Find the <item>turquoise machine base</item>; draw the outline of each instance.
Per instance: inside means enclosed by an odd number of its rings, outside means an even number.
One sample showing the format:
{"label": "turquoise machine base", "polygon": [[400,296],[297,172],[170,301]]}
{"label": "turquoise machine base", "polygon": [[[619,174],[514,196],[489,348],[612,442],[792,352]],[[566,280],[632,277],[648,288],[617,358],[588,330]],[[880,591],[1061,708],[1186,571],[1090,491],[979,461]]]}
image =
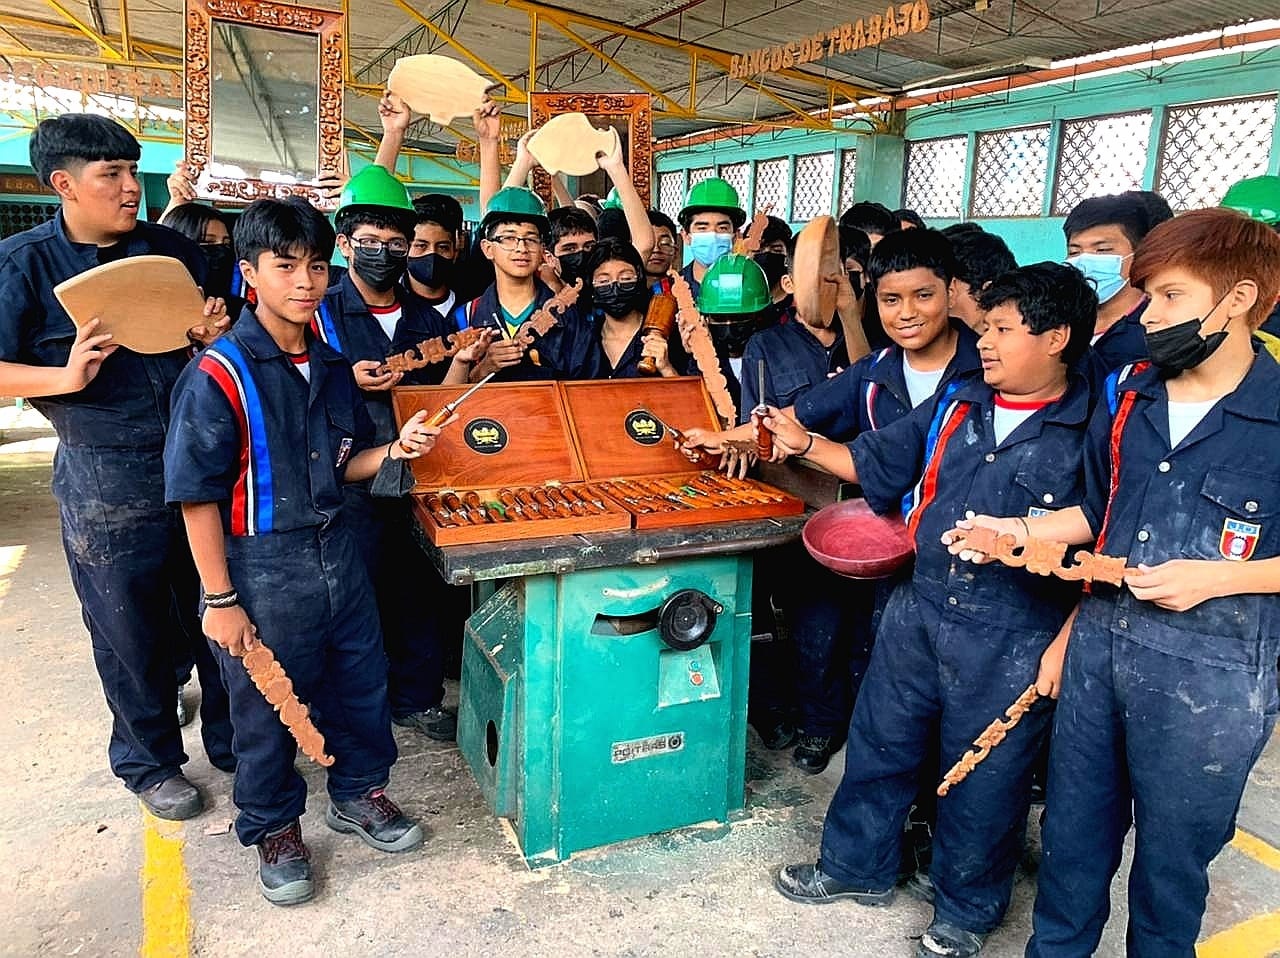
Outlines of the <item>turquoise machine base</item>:
{"label": "turquoise machine base", "polygon": [[[468,619],[463,657],[457,744],[494,813],[509,820],[528,864],[535,866],[563,860],[576,851],[707,821],[723,822],[743,806],[752,565],[750,555],[720,555],[516,578],[503,585]],[[723,607],[708,641],[692,651],[676,651],[662,641],[657,626],[658,610],[669,596],[682,589],[698,589]]]}

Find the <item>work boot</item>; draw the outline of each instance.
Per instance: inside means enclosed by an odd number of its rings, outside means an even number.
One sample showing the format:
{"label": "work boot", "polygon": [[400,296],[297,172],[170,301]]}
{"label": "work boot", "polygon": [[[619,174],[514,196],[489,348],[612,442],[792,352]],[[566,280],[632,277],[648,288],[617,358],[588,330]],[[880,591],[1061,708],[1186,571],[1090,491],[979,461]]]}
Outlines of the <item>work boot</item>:
{"label": "work boot", "polygon": [[917,949],[917,958],[971,958],[979,953],[983,947],[985,936],[939,920],[935,918],[919,942]]}
{"label": "work boot", "polygon": [[935,899],[935,892],[933,883],[927,871],[919,870],[907,878],[904,888],[911,896],[925,903],[932,904]]}
{"label": "work boot", "polygon": [[815,775],[825,770],[831,758],[842,747],[843,742],[833,736],[808,735],[801,733],[792,756],[792,765],[806,774]]}
{"label": "work boot", "polygon": [[869,889],[844,882],[823,872],[820,863],[790,865],[782,867],[775,879],[775,886],[783,896],[794,902],[809,904],[821,904],[843,899],[851,900],[863,905],[876,906],[891,904],[895,896],[895,889],[879,890]]}
{"label": "work boot", "polygon": [[423,830],[416,822],[404,815],[395,803],[385,796],[383,789],[377,788],[359,798],[347,801],[331,801],[326,814],[326,822],[334,831],[356,834],[367,844],[376,849],[388,852],[405,852],[419,847],[425,839]]}
{"label": "work boot", "polygon": [[267,834],[257,846],[260,861],[259,868],[260,889],[267,900],[276,905],[287,906],[309,901],[314,893],[309,851],[303,840],[299,824],[296,820],[288,825]]}
{"label": "work boot", "polygon": [[180,773],[137,793],[139,799],[152,814],[159,818],[176,821],[186,820],[195,817],[203,810],[203,800],[195,786]]}
{"label": "work boot", "polygon": [[412,728],[436,741],[451,743],[456,741],[457,725],[457,712],[440,704],[431,708],[401,717],[393,717],[393,723],[401,727]]}

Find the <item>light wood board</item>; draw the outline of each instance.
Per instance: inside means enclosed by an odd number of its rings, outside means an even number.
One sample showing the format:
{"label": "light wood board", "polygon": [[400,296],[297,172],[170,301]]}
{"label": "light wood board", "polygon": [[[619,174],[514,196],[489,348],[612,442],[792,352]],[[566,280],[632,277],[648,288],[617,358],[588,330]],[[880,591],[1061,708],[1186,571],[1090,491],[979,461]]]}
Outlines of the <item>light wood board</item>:
{"label": "light wood board", "polygon": [[203,314],[205,299],[184,265],[172,257],[142,254],[98,266],[56,285],[53,292],[78,328],[95,318],[101,321],[96,333],[112,333],[112,342],[139,353],[158,354],[189,346],[187,331],[206,322]]}

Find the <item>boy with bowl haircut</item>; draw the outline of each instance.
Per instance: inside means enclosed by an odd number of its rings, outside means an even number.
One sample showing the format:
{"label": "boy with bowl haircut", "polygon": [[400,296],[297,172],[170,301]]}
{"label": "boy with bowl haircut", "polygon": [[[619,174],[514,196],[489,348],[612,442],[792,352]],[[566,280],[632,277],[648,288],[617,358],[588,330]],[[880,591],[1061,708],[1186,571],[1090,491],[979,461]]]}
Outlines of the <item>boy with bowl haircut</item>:
{"label": "boy with bowl haircut", "polygon": [[[779,412],[766,419],[783,451],[806,457],[847,480],[860,482],[866,500],[878,514],[895,513],[909,494],[905,516],[917,549],[912,579],[898,588],[888,602],[850,726],[844,777],[828,811],[819,863],[786,866],[775,879],[781,894],[797,902],[820,903],[845,897],[863,904],[888,904],[894,894],[904,822],[930,741],[939,731],[943,756],[957,755],[1037,677],[1045,653],[1080,595],[1078,585],[999,566],[983,577],[953,560],[939,539],[968,513],[998,502],[1009,515],[1075,506],[1084,497],[1083,449],[1092,396],[1088,378],[1071,372],[1091,333],[1097,299],[1077,270],[1046,262],[1007,273],[983,293],[986,324],[979,346],[984,373],[885,428],[862,434],[848,446],[813,435]],[[1025,715],[1020,726],[959,789],[940,802],[930,875],[934,892],[934,918],[918,946],[920,956],[974,956],[1007,910],[1029,805],[1032,764],[1048,727],[1049,707],[1043,704]]]}
{"label": "boy with bowl haircut", "polygon": [[258,846],[260,890],[270,902],[286,906],[313,896],[311,868],[298,821],[305,808],[306,784],[294,768],[295,742],[237,658],[263,641],[280,662],[336,759],[328,775],[328,826],[357,836],[380,851],[407,851],[423,843],[423,831],[383,794],[396,755],[387,696],[387,669],[373,590],[343,512],[342,484],[383,476],[398,491],[402,461],[430,450],[440,429],[425,427],[425,412],[410,418],[394,441],[374,447],[374,428],[346,358],[309,333],[326,284],[335,235],[324,217],[300,199],[255,201],[241,214],[234,233],[243,277],[257,292],[256,311],[246,310],[233,329],[186,367],[174,391],[173,420],[164,451],[167,499],[180,505],[204,593],[203,630],[214,643],[229,693],[237,764],[234,799],[239,811],[235,831],[243,844]]}

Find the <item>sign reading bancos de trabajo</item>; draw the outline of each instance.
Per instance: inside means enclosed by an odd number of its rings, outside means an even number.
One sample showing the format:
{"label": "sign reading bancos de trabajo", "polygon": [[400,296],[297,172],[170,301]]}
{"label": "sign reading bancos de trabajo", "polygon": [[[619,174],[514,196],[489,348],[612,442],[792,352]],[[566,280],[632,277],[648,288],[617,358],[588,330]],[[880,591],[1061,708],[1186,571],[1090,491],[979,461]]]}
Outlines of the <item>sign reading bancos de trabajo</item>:
{"label": "sign reading bancos de trabajo", "polygon": [[888,40],[924,31],[932,20],[927,0],[915,0],[895,6],[888,6],[883,14],[861,19],[784,44],[762,48],[732,57],[729,71],[731,79],[746,79],[766,72],[790,69],[796,66],[864,48],[877,46]]}

